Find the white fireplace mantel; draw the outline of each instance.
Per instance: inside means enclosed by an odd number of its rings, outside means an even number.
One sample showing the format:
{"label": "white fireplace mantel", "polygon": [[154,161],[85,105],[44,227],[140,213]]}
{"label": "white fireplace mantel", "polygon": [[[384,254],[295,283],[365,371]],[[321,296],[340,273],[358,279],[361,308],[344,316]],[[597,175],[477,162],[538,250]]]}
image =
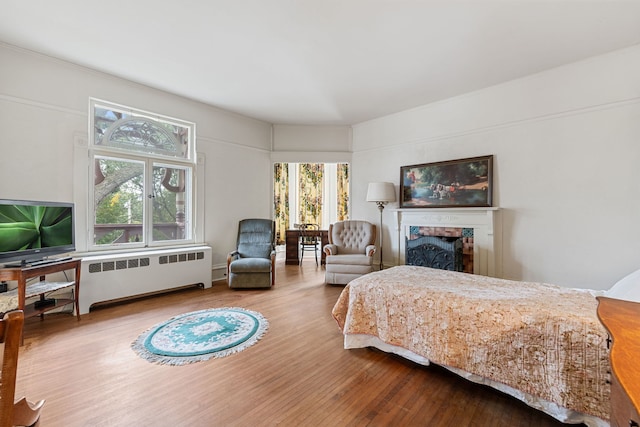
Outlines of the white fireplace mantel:
{"label": "white fireplace mantel", "polygon": [[398,238],[398,264],[405,265],[406,238],[409,234],[409,226],[472,228],[474,232],[474,243],[473,270],[474,274],[496,277],[500,277],[501,271],[500,259],[501,245],[501,226],[499,218],[499,208],[495,207],[472,208],[423,208],[397,209],[393,210],[396,216],[396,230]]}

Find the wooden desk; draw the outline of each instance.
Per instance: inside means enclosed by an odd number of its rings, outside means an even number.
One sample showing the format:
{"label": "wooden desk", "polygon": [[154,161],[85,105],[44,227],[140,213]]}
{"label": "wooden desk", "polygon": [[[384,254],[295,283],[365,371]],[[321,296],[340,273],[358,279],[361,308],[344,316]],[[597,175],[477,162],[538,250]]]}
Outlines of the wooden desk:
{"label": "wooden desk", "polygon": [[[286,230],[285,245],[286,243],[286,254],[285,265],[299,265],[299,244],[300,230]],[[322,249],[328,243],[328,230],[308,230],[307,234],[321,237],[321,265],[325,263],[325,255]]]}
{"label": "wooden desk", "polygon": [[640,426],[640,365],[637,358],[640,353],[640,303],[631,302],[604,297],[597,297],[599,303],[597,311],[599,318],[609,333],[613,341],[610,352],[610,361],[612,370],[611,381],[611,427],[619,427]]}

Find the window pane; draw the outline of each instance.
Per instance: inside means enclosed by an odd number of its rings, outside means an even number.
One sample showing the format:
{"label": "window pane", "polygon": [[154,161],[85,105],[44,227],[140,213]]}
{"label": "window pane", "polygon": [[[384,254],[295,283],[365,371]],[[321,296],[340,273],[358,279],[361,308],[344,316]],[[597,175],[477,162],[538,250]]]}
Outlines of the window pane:
{"label": "window pane", "polygon": [[173,158],[190,159],[189,140],[190,126],[177,124],[167,120],[145,117],[115,108],[109,108],[96,105],[94,109],[94,145],[117,148],[135,152],[153,154]]}
{"label": "window pane", "polygon": [[142,226],[144,215],[144,162],[96,157],[94,189],[95,216],[94,237],[94,245],[108,245],[144,242],[144,235]]}
{"label": "window pane", "polygon": [[191,217],[186,210],[191,204],[190,198],[191,192],[191,168],[172,165],[153,165],[153,190],[152,219],[153,241],[182,240],[191,240],[191,226],[186,219]]}

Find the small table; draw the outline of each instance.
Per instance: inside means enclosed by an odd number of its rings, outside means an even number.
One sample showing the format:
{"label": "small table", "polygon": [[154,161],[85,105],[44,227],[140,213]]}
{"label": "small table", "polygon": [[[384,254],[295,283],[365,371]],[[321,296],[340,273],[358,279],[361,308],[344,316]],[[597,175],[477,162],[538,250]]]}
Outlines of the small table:
{"label": "small table", "polygon": [[[9,305],[14,305],[10,308],[23,309],[25,318],[39,315],[42,317],[45,312],[73,303],[75,308],[77,319],[80,320],[79,299],[78,301],[81,267],[81,259],[67,259],[34,266],[27,265],[16,267],[0,268],[0,281],[18,281],[18,288],[0,294],[0,300],[8,300]],[[74,286],[73,299],[55,299],[52,304],[32,303],[26,306],[26,299],[35,296],[40,296],[40,301],[44,301],[47,293]],[[47,274],[65,271],[75,269],[74,281],[54,282],[45,280]],[[27,280],[38,276],[41,281],[31,284],[27,284]],[[13,303],[17,299],[17,307]]]}
{"label": "small table", "polygon": [[[285,265],[299,265],[299,243],[300,231],[296,229],[293,230],[286,230],[285,236],[286,254]],[[325,264],[325,254],[322,250],[322,247],[328,243],[328,230],[307,230],[307,235],[320,236],[321,240],[321,264]]]}

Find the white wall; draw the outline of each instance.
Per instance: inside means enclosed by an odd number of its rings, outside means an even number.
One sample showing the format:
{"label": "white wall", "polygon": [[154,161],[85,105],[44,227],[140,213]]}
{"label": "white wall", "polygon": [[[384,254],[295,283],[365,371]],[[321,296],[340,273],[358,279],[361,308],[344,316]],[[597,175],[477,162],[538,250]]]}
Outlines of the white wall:
{"label": "white wall", "polygon": [[[224,266],[227,251],[233,247],[238,219],[249,217],[271,217],[272,161],[351,162],[351,217],[379,222],[377,206],[364,200],[368,181],[390,181],[398,184],[400,166],[490,154],[495,155],[495,205],[500,207],[503,221],[503,276],[508,278],[551,282],[563,285],[604,289],[625,274],[639,267],[640,239],[640,172],[640,47],[622,50],[444,101],[362,123],[350,127],[271,125],[68,63],[0,44],[0,198],[72,200],[81,205],[86,202],[73,196],[80,183],[74,181],[74,146],[88,139],[88,100],[90,96],[195,122],[199,155],[205,160],[203,178],[197,184],[206,196],[198,226],[204,228],[204,240],[213,247],[213,266]],[[397,247],[390,224],[394,215],[385,209],[385,263],[391,264]]]}
{"label": "white wall", "polygon": [[[206,196],[195,227],[204,228],[204,241],[213,247],[213,266],[218,267],[225,265],[227,252],[234,247],[238,220],[247,217],[271,217],[272,203],[270,150],[271,146],[271,124],[231,113],[122,79],[0,43],[0,149],[0,197],[5,198],[74,201],[79,213],[86,212],[86,199],[74,195],[74,189],[87,185],[88,177],[85,170],[73,171],[81,162],[73,151],[88,140],[88,120],[89,96],[196,123],[197,151],[205,163],[200,166],[203,179],[196,184]],[[86,230],[81,226],[76,233],[81,247],[86,238]],[[87,176],[87,183],[78,181],[78,175]]]}
{"label": "white wall", "polygon": [[326,163],[351,162],[352,131],[350,126],[344,126],[288,125],[278,124],[273,126],[273,137],[272,158],[273,162],[307,162]]}
{"label": "white wall", "polygon": [[[502,260],[503,278],[550,282],[565,286],[606,289],[623,276],[640,266],[640,45],[440,102],[355,125],[353,129],[352,208],[355,216],[378,222],[378,209],[364,201],[368,181],[391,181],[399,185],[400,166],[494,154],[494,205],[499,207],[503,225]],[[393,216],[388,208],[385,213],[385,263],[391,263],[397,250],[397,239],[391,239]]]}
{"label": "white wall", "polygon": [[273,150],[277,152],[295,151],[330,152],[351,151],[351,126],[320,126],[286,125],[278,124],[273,126]]}

